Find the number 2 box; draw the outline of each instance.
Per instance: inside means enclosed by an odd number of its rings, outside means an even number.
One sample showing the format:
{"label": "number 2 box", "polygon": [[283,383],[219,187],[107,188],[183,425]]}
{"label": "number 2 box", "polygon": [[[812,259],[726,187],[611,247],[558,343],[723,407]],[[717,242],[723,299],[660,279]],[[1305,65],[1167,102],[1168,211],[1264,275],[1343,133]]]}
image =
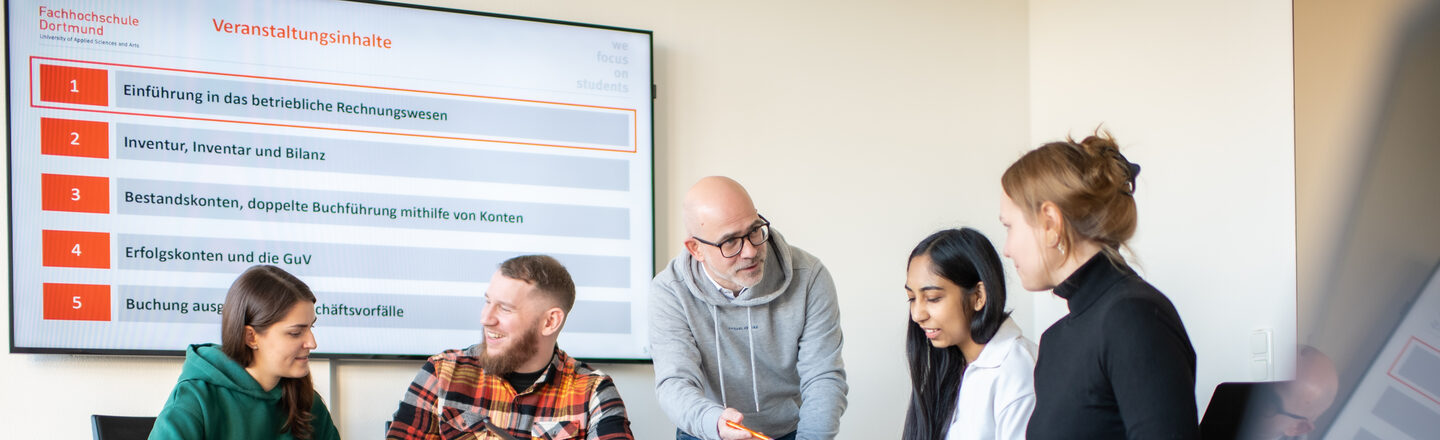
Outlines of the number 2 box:
{"label": "number 2 box", "polygon": [[41,153],[47,155],[56,155],[97,158],[108,158],[108,124],[104,122],[86,121],[52,118],[41,118]]}

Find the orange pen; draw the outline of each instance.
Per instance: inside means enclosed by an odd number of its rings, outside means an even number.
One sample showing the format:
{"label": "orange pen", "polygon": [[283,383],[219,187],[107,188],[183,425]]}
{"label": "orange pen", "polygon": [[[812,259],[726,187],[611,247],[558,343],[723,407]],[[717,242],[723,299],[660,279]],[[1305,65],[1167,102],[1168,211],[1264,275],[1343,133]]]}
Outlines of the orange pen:
{"label": "orange pen", "polygon": [[763,440],[773,440],[773,439],[759,432],[753,430],[738,423],[733,421],[727,420],[726,425],[732,428],[741,430],[745,431],[749,433],[754,437]]}

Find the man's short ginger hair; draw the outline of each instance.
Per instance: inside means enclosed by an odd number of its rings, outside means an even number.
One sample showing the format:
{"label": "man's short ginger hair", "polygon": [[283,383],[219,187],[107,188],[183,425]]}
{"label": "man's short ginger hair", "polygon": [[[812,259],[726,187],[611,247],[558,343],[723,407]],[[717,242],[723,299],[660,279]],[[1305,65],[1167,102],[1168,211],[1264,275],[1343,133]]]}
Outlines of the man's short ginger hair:
{"label": "man's short ginger hair", "polygon": [[559,307],[568,315],[574,303],[576,295],[575,285],[567,269],[556,259],[547,255],[524,255],[505,260],[500,266],[500,274],[508,278],[523,281],[534,286],[536,290],[552,301],[555,306]]}

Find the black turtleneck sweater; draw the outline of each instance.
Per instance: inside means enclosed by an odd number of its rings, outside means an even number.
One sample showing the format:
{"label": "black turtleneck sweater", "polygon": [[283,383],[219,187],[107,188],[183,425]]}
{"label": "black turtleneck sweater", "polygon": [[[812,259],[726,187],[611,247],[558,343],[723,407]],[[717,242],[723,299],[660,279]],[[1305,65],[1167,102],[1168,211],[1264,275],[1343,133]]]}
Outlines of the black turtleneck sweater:
{"label": "black turtleneck sweater", "polygon": [[1093,257],[1053,290],[1055,294],[1067,300],[1070,312],[1044,332],[1034,373],[1036,403],[1028,428],[1028,439],[1199,439],[1195,393],[1196,355],[1178,313],[1168,298],[1142,279],[1123,263],[1113,263],[1102,253]]}

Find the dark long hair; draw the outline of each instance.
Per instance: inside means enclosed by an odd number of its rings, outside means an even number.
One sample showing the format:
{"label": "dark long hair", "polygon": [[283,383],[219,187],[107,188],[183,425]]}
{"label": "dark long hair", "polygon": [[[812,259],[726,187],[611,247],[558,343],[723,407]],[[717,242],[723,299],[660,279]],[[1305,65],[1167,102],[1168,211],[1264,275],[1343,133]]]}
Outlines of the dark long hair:
{"label": "dark long hair", "polygon": [[[316,298],[307,285],[281,268],[270,265],[257,265],[249,268],[236,279],[228,291],[222,311],[222,351],[240,365],[248,367],[254,362],[254,351],[247,345],[245,327],[250,326],[258,333],[262,333],[285,316],[300,301],[316,302]],[[296,439],[310,439],[314,430],[310,422],[315,416],[310,412],[315,394],[311,378],[309,374],[299,378],[281,378],[279,384],[282,389],[282,397],[278,404],[287,414],[286,420],[278,432],[290,432]]]}
{"label": "dark long hair", "polygon": [[[1005,311],[1006,291],[1002,263],[992,243],[979,231],[970,228],[941,230],[922,240],[911,253],[910,262],[920,256],[930,256],[932,271],[961,287],[963,292],[962,311],[970,317],[970,332],[972,340],[979,344],[987,344],[1010,314]],[[906,440],[937,440],[945,438],[955,409],[956,399],[967,362],[958,346],[934,348],[918,324],[907,318],[906,349],[912,385],[912,393],[902,438]],[[984,286],[988,298],[980,311],[971,313],[972,296],[981,282]]]}

